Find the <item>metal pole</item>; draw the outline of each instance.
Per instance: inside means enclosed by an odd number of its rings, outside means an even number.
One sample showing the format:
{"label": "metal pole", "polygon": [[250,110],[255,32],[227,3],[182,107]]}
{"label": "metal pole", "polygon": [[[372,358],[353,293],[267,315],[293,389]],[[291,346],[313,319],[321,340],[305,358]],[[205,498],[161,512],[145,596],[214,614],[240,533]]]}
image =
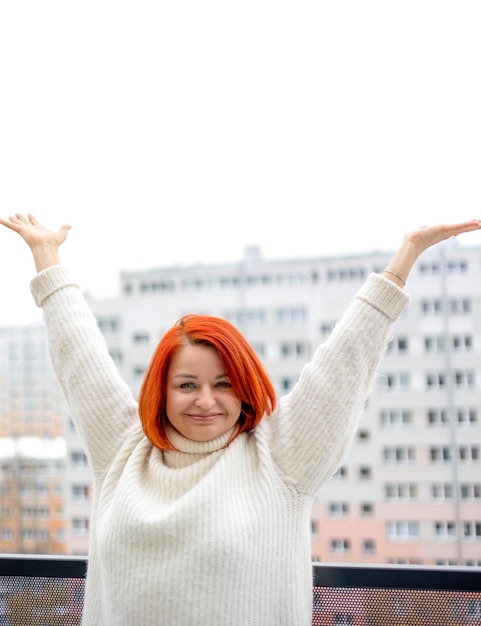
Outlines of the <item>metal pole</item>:
{"label": "metal pole", "polygon": [[443,329],[445,340],[445,358],[446,380],[447,384],[446,391],[446,400],[449,424],[450,446],[452,454],[451,464],[452,472],[453,495],[454,499],[453,502],[455,525],[456,547],[456,554],[457,564],[461,566],[463,557],[462,548],[460,506],[460,492],[458,462],[457,429],[454,395],[454,373],[452,363],[452,339],[450,335],[449,312],[448,307],[447,270],[445,246],[440,244],[441,266],[441,280],[442,300],[443,322]]}

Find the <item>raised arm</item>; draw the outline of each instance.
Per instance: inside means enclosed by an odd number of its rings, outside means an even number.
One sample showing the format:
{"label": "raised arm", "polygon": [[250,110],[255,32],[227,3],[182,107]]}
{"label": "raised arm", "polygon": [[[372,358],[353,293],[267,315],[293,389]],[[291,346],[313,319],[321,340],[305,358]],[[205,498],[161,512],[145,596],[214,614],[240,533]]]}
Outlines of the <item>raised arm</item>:
{"label": "raised arm", "polygon": [[92,312],[68,269],[60,264],[59,247],[65,240],[70,227],[66,224],[57,231],[49,230],[39,223],[33,215],[24,216],[17,214],[8,220],[0,219],[0,224],[18,233],[30,247],[38,273],[30,283],[31,291],[37,305],[42,307],[44,323],[47,335],[50,358],[58,380],[67,401],[71,416],[83,441],[95,474],[101,476],[123,444],[126,432],[133,427],[141,434],[136,402],[130,389],[121,378]]}
{"label": "raised arm", "polygon": [[291,485],[295,485],[300,491],[314,495],[324,481],[330,478],[347,453],[374,380],[378,366],[390,336],[392,326],[408,303],[410,297],[401,290],[416,259],[428,248],[454,235],[481,229],[481,221],[474,220],[457,224],[424,228],[408,233],[381,275],[371,274],[348,307],[327,340],[318,347],[309,363],[303,368],[298,382],[290,393],[281,398],[276,413],[259,425],[258,430],[266,434],[269,449],[281,473]]}
{"label": "raised arm", "polygon": [[407,233],[403,239],[398,249],[382,273],[387,278],[399,286],[404,287],[410,272],[417,259],[426,249],[451,237],[464,233],[481,229],[481,220],[470,220],[470,221],[453,224],[424,227]]}
{"label": "raised arm", "polygon": [[0,224],[12,230],[20,235],[31,249],[37,273],[52,266],[60,264],[59,253],[59,246],[66,240],[67,234],[70,229],[70,225],[64,225],[57,231],[48,229],[38,222],[36,218],[31,214],[26,217],[21,214],[17,213],[7,220],[0,218]]}

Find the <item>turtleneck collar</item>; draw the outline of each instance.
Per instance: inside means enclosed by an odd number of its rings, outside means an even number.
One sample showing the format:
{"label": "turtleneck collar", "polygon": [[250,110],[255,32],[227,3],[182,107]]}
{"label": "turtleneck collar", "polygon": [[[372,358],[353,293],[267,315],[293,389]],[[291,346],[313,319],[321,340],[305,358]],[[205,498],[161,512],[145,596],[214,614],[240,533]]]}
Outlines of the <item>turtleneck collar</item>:
{"label": "turtleneck collar", "polygon": [[239,426],[235,425],[224,434],[212,440],[201,442],[191,440],[186,438],[173,428],[169,426],[167,429],[167,435],[169,440],[176,450],[164,450],[163,455],[165,463],[170,467],[175,468],[180,468],[189,466],[213,453],[221,450],[226,447]]}

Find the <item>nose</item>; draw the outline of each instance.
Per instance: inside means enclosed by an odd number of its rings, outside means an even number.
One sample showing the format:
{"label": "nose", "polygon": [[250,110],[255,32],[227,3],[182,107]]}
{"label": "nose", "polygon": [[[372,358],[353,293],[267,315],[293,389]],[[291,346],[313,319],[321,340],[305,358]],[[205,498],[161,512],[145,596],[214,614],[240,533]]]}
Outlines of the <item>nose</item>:
{"label": "nose", "polygon": [[195,401],[195,405],[200,408],[204,410],[210,409],[215,403],[215,399],[213,391],[209,385],[205,385],[200,387]]}

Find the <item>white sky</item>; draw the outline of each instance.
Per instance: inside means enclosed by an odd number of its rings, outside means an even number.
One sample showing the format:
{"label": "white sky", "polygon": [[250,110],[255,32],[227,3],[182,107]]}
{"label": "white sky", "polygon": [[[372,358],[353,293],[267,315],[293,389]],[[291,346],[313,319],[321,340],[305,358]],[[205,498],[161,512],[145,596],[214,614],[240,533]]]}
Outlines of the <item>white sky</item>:
{"label": "white sky", "polygon": [[[259,243],[266,258],[310,256],[395,248],[405,231],[422,225],[480,217],[481,127],[481,4],[479,0],[329,1],[203,0],[174,2],[135,0],[65,2],[8,0],[0,3],[0,213],[32,212],[44,223],[55,228],[66,222],[73,225],[62,259],[72,267],[85,288],[102,298],[116,292],[119,270],[197,262],[221,262],[240,259],[246,244]],[[0,324],[23,323],[39,317],[27,290],[34,269],[27,248],[15,234],[0,229]],[[481,243],[480,233],[460,237],[466,245]]]}

